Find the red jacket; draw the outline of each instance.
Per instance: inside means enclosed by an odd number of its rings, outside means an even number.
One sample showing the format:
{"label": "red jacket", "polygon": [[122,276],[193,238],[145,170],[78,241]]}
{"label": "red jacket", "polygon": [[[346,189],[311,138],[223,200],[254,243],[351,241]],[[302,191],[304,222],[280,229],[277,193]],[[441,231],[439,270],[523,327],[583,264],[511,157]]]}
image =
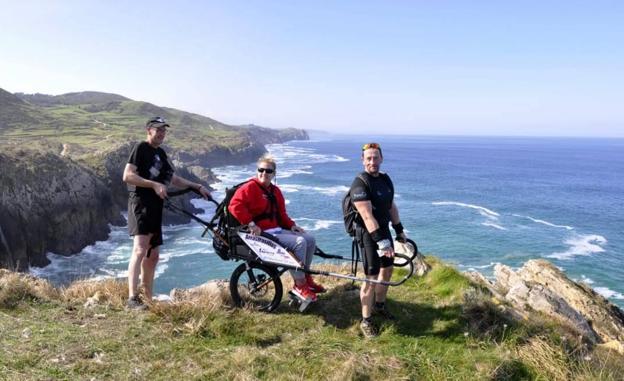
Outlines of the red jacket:
{"label": "red jacket", "polygon": [[[255,178],[252,179],[237,189],[229,203],[228,210],[241,224],[245,225],[253,221],[263,230],[279,227],[286,229],[290,229],[296,223],[286,214],[285,201],[280,189],[271,183],[267,189]],[[266,193],[272,193],[275,198],[276,212],[271,215],[271,207],[270,196]],[[264,214],[267,218],[257,219]]]}

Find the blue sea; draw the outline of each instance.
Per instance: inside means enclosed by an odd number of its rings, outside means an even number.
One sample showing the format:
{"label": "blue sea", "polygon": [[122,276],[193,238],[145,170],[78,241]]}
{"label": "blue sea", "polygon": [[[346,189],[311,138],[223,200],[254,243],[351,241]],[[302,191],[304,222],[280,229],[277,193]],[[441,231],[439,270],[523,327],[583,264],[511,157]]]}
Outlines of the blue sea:
{"label": "blue sea", "polygon": [[[499,262],[517,268],[529,259],[540,258],[550,260],[574,279],[586,282],[598,292],[620,306],[624,306],[624,139],[489,137],[379,136],[346,136],[317,134],[309,141],[298,141],[266,146],[278,161],[277,181],[287,200],[288,212],[297,223],[316,235],[319,247],[328,253],[350,256],[351,243],[342,226],[341,200],[356,173],[362,170],[360,147],[362,143],[376,141],[382,145],[384,160],[381,169],[390,175],[395,185],[397,206],[408,235],[417,242],[421,252],[437,256],[457,267],[460,271],[477,270],[490,277],[494,264]],[[203,228],[194,223],[167,227],[155,284],[155,293],[166,294],[173,288],[192,287],[213,279],[228,278],[237,263],[223,261],[213,253],[210,240],[200,237]],[[44,268],[33,268],[31,272],[59,284],[78,278],[126,277],[132,242],[125,227],[113,227],[109,239],[84,249],[81,254],[69,258],[49,253],[52,264]],[[255,175],[255,164],[214,168],[221,182],[213,185],[215,199],[221,199],[226,188]],[[198,199],[196,205],[206,210],[202,217],[209,218],[213,208],[210,203]]]}

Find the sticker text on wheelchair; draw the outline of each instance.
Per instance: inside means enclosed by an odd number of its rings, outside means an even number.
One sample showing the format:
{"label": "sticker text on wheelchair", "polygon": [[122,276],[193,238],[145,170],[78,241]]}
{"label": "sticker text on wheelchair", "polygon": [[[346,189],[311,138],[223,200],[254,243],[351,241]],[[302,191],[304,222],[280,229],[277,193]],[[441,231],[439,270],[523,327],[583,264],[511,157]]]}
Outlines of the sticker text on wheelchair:
{"label": "sticker text on wheelchair", "polygon": [[267,238],[261,236],[257,236],[242,232],[238,232],[239,235],[245,243],[262,261],[295,268],[302,267],[302,264],[291,254],[279,244]]}

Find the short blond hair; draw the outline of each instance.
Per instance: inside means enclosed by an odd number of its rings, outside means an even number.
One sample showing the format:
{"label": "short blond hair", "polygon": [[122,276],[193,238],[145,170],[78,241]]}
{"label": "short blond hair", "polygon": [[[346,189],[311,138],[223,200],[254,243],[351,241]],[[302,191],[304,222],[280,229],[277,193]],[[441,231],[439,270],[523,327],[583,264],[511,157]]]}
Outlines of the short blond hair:
{"label": "short blond hair", "polygon": [[272,166],[273,170],[276,170],[276,162],[273,156],[269,155],[270,154],[265,154],[258,159],[257,164],[266,163],[270,164]]}

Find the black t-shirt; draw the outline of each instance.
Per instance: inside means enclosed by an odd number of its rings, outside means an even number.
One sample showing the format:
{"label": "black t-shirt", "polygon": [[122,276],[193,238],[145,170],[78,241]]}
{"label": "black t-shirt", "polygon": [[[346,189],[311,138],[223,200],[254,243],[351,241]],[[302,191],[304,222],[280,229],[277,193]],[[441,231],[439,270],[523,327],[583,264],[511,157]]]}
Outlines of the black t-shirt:
{"label": "black t-shirt", "polygon": [[[170,182],[174,172],[173,167],[169,162],[165,152],[161,147],[155,148],[145,142],[141,142],[134,147],[127,162],[136,166],[138,175],[143,178],[165,184]],[[136,187],[133,185],[128,184],[128,190],[135,193],[139,196],[156,196],[155,192],[150,188]]]}
{"label": "black t-shirt", "polygon": [[[392,206],[394,194],[394,190],[392,182],[388,175],[380,172],[376,178],[363,171],[359,176],[355,178],[351,186],[350,192],[351,198],[353,202],[364,201],[370,201],[373,209],[373,215],[379,224],[380,228],[387,229],[388,225],[391,220],[390,215],[390,210]],[[364,177],[368,182],[369,186],[368,188],[360,176]]]}

